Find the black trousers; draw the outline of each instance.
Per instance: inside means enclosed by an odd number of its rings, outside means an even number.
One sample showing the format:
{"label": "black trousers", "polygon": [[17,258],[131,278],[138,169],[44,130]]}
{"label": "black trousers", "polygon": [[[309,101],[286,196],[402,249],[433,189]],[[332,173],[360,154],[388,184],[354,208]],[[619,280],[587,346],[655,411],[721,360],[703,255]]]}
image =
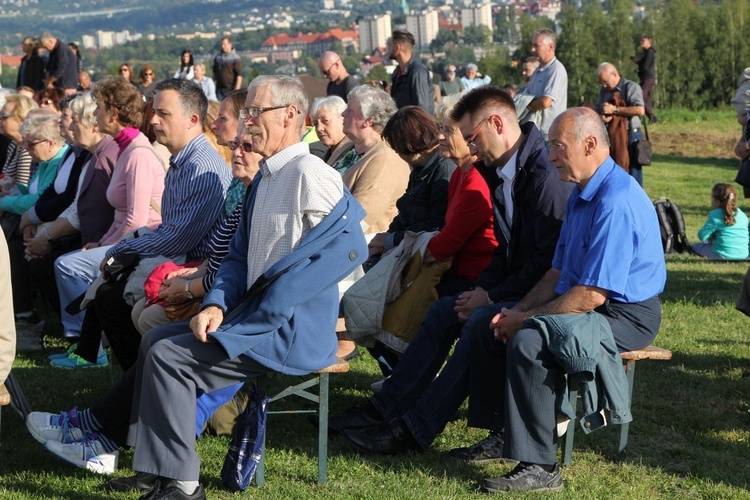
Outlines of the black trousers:
{"label": "black trousers", "polygon": [[81,336],[76,353],[91,363],[96,361],[102,330],[106,335],[113,353],[124,372],[134,365],[137,358],[141,337],[132,322],[131,315],[132,307],[125,302],[122,295],[127,281],[123,279],[118,281],[104,283],[98,290],[93,302],[86,311],[82,327]]}

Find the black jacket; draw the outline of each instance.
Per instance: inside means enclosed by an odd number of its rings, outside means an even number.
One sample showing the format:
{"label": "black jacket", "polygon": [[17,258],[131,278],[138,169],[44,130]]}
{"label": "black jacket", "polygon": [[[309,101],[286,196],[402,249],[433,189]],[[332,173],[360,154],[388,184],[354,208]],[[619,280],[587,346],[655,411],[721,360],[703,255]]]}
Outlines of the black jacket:
{"label": "black jacket", "polygon": [[60,161],[59,166],[61,167],[69,157],[70,154],[76,154],[76,158],[70,172],[67,184],[65,189],[61,194],[55,191],[54,180],[41,194],[34,206],[34,210],[37,217],[43,222],[51,222],[58,218],[61,213],[74,201],[77,190],[80,174],[83,166],[90,158],[90,153],[86,150],[75,147],[71,147],[66,154]]}
{"label": "black jacket", "polygon": [[58,39],[57,44],[50,53],[47,68],[48,76],[57,78],[53,86],[62,89],[76,89],[78,84],[77,59],[71,48],[61,40]]}
{"label": "black jacket", "polygon": [[[479,276],[476,285],[487,291],[492,302],[517,301],[524,297],[550,268],[560,231],[568,197],[574,185],[560,180],[558,172],[548,159],[549,151],[539,129],[530,121],[520,127],[525,138],[517,154],[517,163],[513,191],[513,220],[508,244],[496,220],[495,235],[499,243],[495,250],[493,260]],[[494,192],[501,183],[493,167],[480,169],[488,182],[494,206],[499,204]]]}
{"label": "black jacket", "polygon": [[17,76],[16,88],[23,86],[31,87],[34,91],[38,91],[44,88],[44,78],[45,64],[43,59],[36,53],[32,53],[32,55],[23,57]]}
{"label": "black jacket", "polygon": [[406,193],[396,201],[398,213],[389,226],[388,233],[392,233],[394,247],[402,241],[406,230],[415,232],[426,231],[436,231],[442,229],[445,224],[445,218],[448,202],[450,178],[457,165],[451,160],[441,157],[437,149],[432,157],[422,168],[413,170],[410,174]]}
{"label": "black jacket", "polygon": [[414,55],[400,76],[398,67],[392,74],[392,80],[391,95],[395,101],[398,109],[408,105],[415,105],[420,106],[427,111],[430,115],[434,115],[434,97],[431,80],[428,71],[418,60]]}

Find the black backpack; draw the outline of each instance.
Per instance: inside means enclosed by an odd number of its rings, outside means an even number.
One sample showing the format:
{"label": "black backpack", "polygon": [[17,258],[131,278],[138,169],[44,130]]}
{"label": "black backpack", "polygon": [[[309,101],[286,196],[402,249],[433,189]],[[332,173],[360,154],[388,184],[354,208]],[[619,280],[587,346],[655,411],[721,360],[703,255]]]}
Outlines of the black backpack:
{"label": "black backpack", "polygon": [[666,198],[662,197],[654,200],[654,206],[656,210],[659,223],[664,253],[666,254],[687,252],[692,254],[692,247],[686,235],[684,218],[678,206]]}

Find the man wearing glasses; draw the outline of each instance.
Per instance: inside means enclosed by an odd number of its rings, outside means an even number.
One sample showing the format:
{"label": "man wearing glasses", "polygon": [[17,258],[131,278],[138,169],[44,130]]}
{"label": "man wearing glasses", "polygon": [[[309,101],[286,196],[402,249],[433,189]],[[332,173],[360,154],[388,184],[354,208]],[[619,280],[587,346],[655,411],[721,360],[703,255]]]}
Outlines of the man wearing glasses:
{"label": "man wearing glasses", "polygon": [[324,78],[329,80],[327,87],[327,96],[335,95],[341,97],[346,103],[349,91],[361,83],[355,77],[349,74],[338,54],[330,51],[326,51],[322,55],[319,61],[319,68]]}
{"label": "man wearing glasses", "polygon": [[[204,298],[201,312],[190,321],[156,328],[143,337],[136,367],[127,373],[123,382],[110,391],[109,399],[131,386],[134,421],[130,427],[127,444],[134,446],[133,469],[142,472],[131,478],[111,480],[108,487],[117,491],[136,490],[151,499],[205,499],[205,491],[199,483],[200,460],[195,450],[196,394],[216,392],[272,370],[295,376],[314,372],[336,362],[337,341],[334,333],[338,310],[338,282],[363,263],[368,253],[360,225],[365,210],[344,190],[340,174],[310,153],[307,143],[300,143],[300,132],[309,106],[301,81],[288,76],[261,76],[254,79],[240,115],[254,150],[264,158],[244,206],[241,224],[216,275],[211,291]],[[128,425],[130,411],[119,419]]]}
{"label": "man wearing glasses", "polygon": [[445,68],[445,79],[439,83],[439,85],[441,96],[446,96],[464,91],[465,87],[461,79],[456,78],[457,71],[456,66],[451,64]]}
{"label": "man wearing glasses", "polygon": [[[521,299],[549,269],[562,222],[567,198],[573,186],[563,182],[547,158],[549,152],[541,134],[534,124],[518,125],[513,101],[508,94],[494,86],[481,86],[467,93],[456,105],[451,113],[471,151],[485,164],[480,169],[489,185],[492,196],[496,237],[499,243],[491,263],[480,275],[473,289],[452,297],[441,298],[431,306],[419,331],[381,391],[362,406],[330,420],[330,429],[342,432],[357,448],[368,453],[389,454],[428,448],[467,396],[469,396],[469,426],[490,429],[490,436],[473,446],[450,451],[454,458],[470,462],[501,460],[503,445],[503,422],[498,413],[498,404],[502,410],[502,397],[497,394],[497,380],[483,359],[494,360],[498,353],[488,349],[480,359],[475,359],[474,343],[491,335],[490,322],[493,316]],[[453,344],[458,339],[454,353],[436,377]]]}

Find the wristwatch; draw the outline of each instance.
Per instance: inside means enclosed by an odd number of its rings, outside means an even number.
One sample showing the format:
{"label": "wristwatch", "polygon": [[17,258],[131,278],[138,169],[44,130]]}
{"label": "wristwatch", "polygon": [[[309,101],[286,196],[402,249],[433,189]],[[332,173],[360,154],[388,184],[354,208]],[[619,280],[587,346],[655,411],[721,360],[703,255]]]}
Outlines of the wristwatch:
{"label": "wristwatch", "polygon": [[620,111],[619,108],[615,108],[614,113],[615,115],[619,115]]}
{"label": "wristwatch", "polygon": [[185,294],[186,298],[190,300],[194,299],[194,295],[191,293],[190,289],[190,285],[192,281],[193,280],[187,280],[186,283],[186,287]]}
{"label": "wristwatch", "polygon": [[52,243],[53,242],[53,238],[50,235],[46,227],[43,231],[43,235],[45,236],[46,240],[48,243]]}

